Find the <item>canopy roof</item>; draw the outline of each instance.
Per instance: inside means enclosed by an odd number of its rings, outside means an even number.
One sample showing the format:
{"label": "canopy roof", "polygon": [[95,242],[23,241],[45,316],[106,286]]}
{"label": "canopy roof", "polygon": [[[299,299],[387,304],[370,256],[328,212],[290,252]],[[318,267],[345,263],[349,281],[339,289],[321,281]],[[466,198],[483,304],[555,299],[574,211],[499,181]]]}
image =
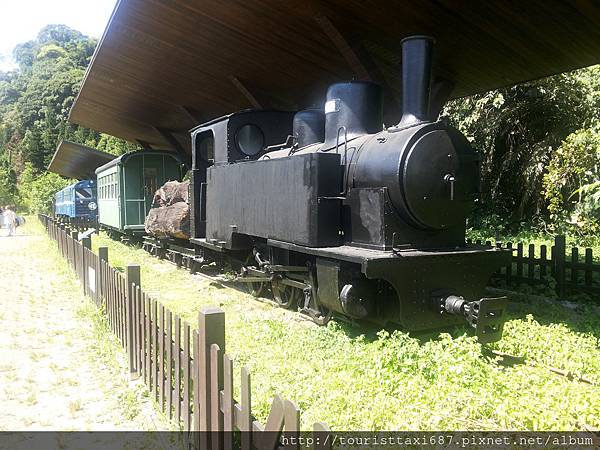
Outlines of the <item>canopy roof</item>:
{"label": "canopy roof", "polygon": [[63,176],[81,180],[95,178],[95,169],[115,159],[114,155],[107,153],[79,144],[68,141],[62,140],[57,147],[56,151],[48,167],[48,170]]}
{"label": "canopy roof", "polygon": [[79,95],[70,113],[70,121],[155,148],[189,149],[187,130],[199,123],[224,114],[250,107],[259,108],[297,109],[321,104],[328,84],[351,79],[370,79],[381,84],[386,94],[386,123],[400,117],[401,79],[401,39],[411,34],[428,34],[436,39],[434,66],[435,77],[451,99],[594,64],[600,61],[600,3],[583,0],[490,0],[486,1],[424,0],[412,2],[404,0],[367,1],[353,0],[261,0],[224,2],[215,0],[119,0],[93,57]]}

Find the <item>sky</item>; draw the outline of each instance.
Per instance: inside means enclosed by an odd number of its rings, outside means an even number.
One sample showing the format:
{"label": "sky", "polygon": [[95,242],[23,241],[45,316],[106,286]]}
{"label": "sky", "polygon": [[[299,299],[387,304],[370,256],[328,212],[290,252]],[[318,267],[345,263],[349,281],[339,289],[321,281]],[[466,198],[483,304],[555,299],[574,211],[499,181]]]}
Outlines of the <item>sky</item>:
{"label": "sky", "polygon": [[64,24],[89,36],[98,38],[102,35],[117,0],[0,0],[0,71],[12,70],[16,67],[12,55],[12,50],[17,44],[34,39],[42,27],[49,24]]}

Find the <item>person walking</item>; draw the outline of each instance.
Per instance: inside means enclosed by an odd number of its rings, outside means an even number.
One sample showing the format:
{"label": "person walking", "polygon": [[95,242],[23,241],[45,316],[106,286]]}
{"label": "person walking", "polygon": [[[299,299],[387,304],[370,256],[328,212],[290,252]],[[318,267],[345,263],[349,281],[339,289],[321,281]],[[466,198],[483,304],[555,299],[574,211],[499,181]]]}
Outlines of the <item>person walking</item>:
{"label": "person walking", "polygon": [[17,219],[15,212],[8,206],[6,206],[3,215],[4,224],[8,231],[8,236],[14,236],[16,227]]}

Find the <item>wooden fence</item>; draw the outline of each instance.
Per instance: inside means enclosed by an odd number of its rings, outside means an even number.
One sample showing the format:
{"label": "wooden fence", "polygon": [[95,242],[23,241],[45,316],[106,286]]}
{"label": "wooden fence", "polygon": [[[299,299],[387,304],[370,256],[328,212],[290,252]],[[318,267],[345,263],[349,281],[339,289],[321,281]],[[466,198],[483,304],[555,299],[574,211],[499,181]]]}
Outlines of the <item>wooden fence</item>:
{"label": "wooden fence", "polygon": [[[76,273],[86,294],[91,297],[104,312],[111,328],[127,351],[132,378],[142,378],[162,411],[185,431],[202,432],[188,434],[195,447],[203,449],[234,449],[234,431],[240,431],[235,447],[246,449],[274,449],[279,447],[280,438],[286,439],[286,448],[299,448],[297,439],[300,429],[300,412],[294,403],[275,395],[266,425],[260,423],[252,416],[251,387],[250,374],[245,367],[241,368],[241,400],[234,400],[233,360],[225,353],[225,313],[219,308],[204,309],[199,313],[197,330],[141,290],[139,265],[128,265],[124,275],[109,264],[107,247],[100,247],[97,255],[91,251],[91,241],[89,237],[78,240],[78,233],[49,217],[40,214],[40,219],[50,237],[57,242],[59,251]],[[324,423],[315,423],[312,431],[322,436],[328,429]],[[320,437],[318,448],[329,448],[328,441]]]}
{"label": "wooden fence", "polygon": [[[600,263],[594,262],[593,252],[591,248],[586,248],[581,251],[576,247],[572,247],[569,252],[564,235],[558,235],[549,250],[545,244],[537,247],[533,244],[525,245],[521,242],[514,244],[510,242],[506,243],[497,242],[493,245],[499,248],[506,248],[512,250],[513,254],[511,264],[501,268],[494,276],[494,281],[503,281],[509,286],[523,283],[536,285],[547,285],[554,280],[556,291],[559,297],[563,297],[569,292],[581,292],[594,295],[600,293]],[[492,242],[467,241],[472,244],[491,246]]]}
{"label": "wooden fence", "polygon": [[53,217],[52,219],[66,227],[68,227],[72,230],[77,230],[82,231],[86,230],[90,228],[99,229],[99,224],[96,218],[93,219],[77,217],[71,217],[59,216],[57,217]]}

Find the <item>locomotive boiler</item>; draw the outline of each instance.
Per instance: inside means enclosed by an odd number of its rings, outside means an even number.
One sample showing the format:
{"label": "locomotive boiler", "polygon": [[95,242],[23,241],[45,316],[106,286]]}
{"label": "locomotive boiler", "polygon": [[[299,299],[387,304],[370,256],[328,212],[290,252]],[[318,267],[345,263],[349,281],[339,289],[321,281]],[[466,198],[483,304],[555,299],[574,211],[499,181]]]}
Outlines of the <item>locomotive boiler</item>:
{"label": "locomotive boiler", "polygon": [[492,273],[510,261],[509,251],[465,245],[465,220],[479,193],[479,160],[476,152],[459,131],[429,115],[433,39],[417,35],[403,40],[402,118],[397,125],[383,129],[383,97],[379,86],[369,82],[341,82],[330,87],[322,110],[304,110],[295,114],[275,111],[244,111],[210,121],[192,130],[193,157],[191,192],[192,242],[205,260],[221,261],[225,258],[237,262],[240,280],[259,289],[269,284],[275,299],[281,306],[297,308],[318,323],[325,323],[333,314],[380,323],[395,323],[409,330],[425,330],[469,322],[482,343],[501,339],[507,298],[484,298],[485,287]]}

